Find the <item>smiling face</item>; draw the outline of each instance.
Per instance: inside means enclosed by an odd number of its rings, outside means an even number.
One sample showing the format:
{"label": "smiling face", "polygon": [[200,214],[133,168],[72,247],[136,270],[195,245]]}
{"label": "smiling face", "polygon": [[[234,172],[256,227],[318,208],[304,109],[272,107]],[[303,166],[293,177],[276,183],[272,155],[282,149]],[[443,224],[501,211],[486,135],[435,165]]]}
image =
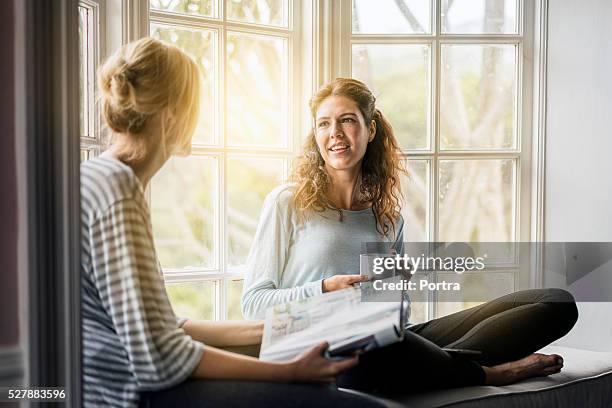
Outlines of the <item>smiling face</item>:
{"label": "smiling face", "polygon": [[330,96],[321,102],[316,111],[315,124],[315,132],[316,142],[329,174],[339,171],[354,171],[359,170],[369,142],[373,140],[376,131],[375,122],[367,124],[356,102],[343,96]]}

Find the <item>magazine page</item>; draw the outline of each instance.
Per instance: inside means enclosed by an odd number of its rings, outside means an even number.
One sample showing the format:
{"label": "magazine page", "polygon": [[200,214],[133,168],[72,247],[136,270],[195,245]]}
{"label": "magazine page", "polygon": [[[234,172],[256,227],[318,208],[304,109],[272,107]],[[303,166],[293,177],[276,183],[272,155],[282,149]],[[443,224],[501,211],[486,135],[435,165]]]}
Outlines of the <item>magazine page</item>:
{"label": "magazine page", "polygon": [[324,340],[329,342],[331,346],[351,338],[376,333],[380,331],[398,325],[400,302],[361,302],[361,289],[349,289],[324,294],[320,296],[276,306],[268,309],[265,320],[262,346],[260,359],[270,361],[284,361],[292,359],[306,350]]}

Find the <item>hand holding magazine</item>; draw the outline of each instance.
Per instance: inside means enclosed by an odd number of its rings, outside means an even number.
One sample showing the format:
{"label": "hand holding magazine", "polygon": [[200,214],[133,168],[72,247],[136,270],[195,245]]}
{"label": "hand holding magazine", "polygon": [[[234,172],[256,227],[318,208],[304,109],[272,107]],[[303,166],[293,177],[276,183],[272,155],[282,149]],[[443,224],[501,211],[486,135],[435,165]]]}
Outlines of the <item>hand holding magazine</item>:
{"label": "hand holding magazine", "polygon": [[371,285],[364,285],[363,288],[352,288],[326,293],[319,296],[275,306],[268,309],[266,314],[260,359],[268,361],[286,361],[290,360],[324,340],[330,344],[328,357],[342,357],[380,347],[402,340],[409,309],[407,300],[403,293],[397,296],[397,302],[380,302],[374,301],[362,302],[362,291],[371,290]]}

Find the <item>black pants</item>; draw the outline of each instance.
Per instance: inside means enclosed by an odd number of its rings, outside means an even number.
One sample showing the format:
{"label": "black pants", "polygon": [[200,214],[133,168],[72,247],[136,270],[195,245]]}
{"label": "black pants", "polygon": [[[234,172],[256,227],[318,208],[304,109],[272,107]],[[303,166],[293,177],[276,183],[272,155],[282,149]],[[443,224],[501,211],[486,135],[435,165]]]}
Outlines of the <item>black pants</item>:
{"label": "black pants", "polygon": [[[410,327],[403,342],[369,352],[361,356],[359,365],[338,376],[338,384],[343,387],[373,392],[393,393],[434,388],[446,388],[484,384],[485,376],[481,365],[490,366],[519,359],[529,355],[566,334],[575,325],[578,314],[572,294],[560,289],[535,289],[512,293],[472,308]],[[477,357],[454,356],[442,350],[442,347],[469,349],[481,351],[481,355]]]}
{"label": "black pants", "polygon": [[[435,388],[445,388],[484,384],[485,377],[482,365],[493,365],[525,357],[566,334],[575,324],[578,314],[574,299],[568,292],[557,289],[537,289],[513,293],[475,307],[418,325],[411,326],[403,342],[369,352],[361,356],[359,364],[339,376],[337,382],[339,386],[368,392],[403,393]],[[141,406],[152,407],[169,407],[178,404],[189,407],[250,407],[255,406],[318,407],[379,406],[376,402],[354,395],[341,392],[332,387],[306,384],[280,384],[260,382],[234,381],[191,380],[166,391],[142,394]],[[475,361],[471,358],[449,355],[442,347],[460,348],[478,350],[483,353]]]}

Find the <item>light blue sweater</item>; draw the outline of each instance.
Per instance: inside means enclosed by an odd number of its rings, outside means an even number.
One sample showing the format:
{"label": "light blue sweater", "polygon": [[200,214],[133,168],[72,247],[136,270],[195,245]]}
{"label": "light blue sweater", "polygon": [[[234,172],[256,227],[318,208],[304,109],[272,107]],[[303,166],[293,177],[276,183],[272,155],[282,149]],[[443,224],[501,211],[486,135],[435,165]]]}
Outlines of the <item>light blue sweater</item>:
{"label": "light blue sweater", "polygon": [[350,274],[359,274],[359,258],[363,242],[394,242],[393,246],[397,253],[403,253],[403,220],[401,216],[387,238],[377,232],[375,218],[371,209],[356,211],[342,210],[344,220],[340,221],[338,211],[330,210],[323,213],[314,213],[300,224],[292,205],[293,193],[290,186],[284,185],[275,189],[267,196],[263,206],[257,232],[247,260],[246,273],[241,305],[244,316],[248,319],[263,319],[267,307],[322,294],[322,280],[335,275]]}

